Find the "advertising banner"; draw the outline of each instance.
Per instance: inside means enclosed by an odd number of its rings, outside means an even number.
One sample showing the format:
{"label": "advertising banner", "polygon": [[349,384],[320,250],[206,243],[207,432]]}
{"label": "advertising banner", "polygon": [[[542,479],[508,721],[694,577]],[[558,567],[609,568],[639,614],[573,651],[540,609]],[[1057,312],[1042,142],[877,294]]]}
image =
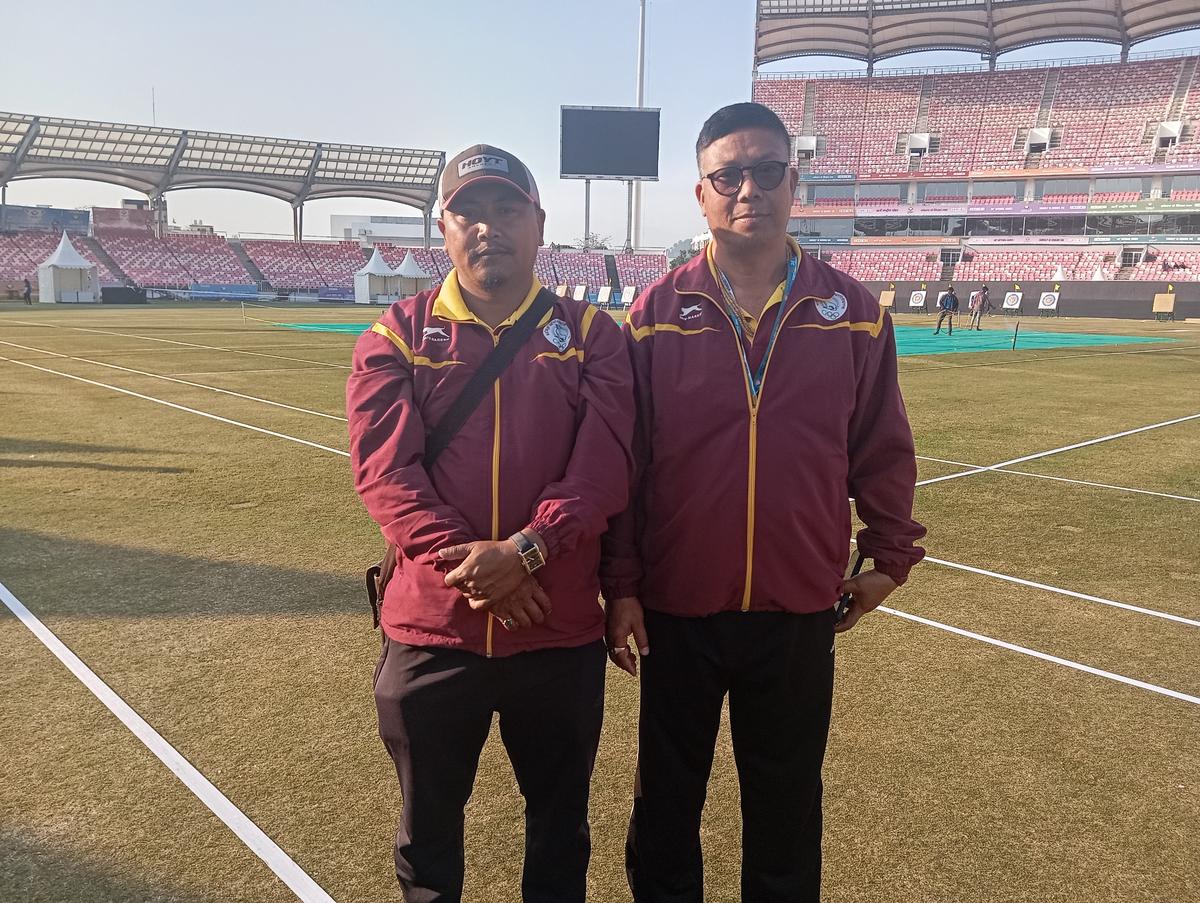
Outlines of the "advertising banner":
{"label": "advertising banner", "polygon": [[1014,235],[1012,236],[987,236],[973,237],[969,239],[969,246],[974,247],[979,246],[1024,245],[1041,247],[1047,245],[1087,245],[1089,240],[1087,235],[1042,236]]}
{"label": "advertising banner", "polygon": [[969,204],[967,212],[972,215],[996,215],[1000,216],[1019,215],[1054,214],[1070,213],[1075,214],[1083,214],[1089,211],[1088,205],[1084,203],[1061,203],[1027,202],[1022,201],[1009,204]]}
{"label": "advertising banner", "polygon": [[805,205],[801,204],[793,204],[790,215],[794,218],[852,218],[855,214],[855,208],[851,199],[847,199],[844,204]]}
{"label": "advertising banner", "polygon": [[1092,214],[1115,213],[1183,213],[1200,212],[1200,200],[1143,199],[1138,201],[1116,202],[1099,202],[1088,205],[1087,211]]}
{"label": "advertising banner", "polygon": [[1194,235],[1149,235],[1145,233],[1138,234],[1114,235],[1089,235],[1089,244],[1141,244],[1164,245],[1195,245],[1200,247],[1200,236]]}
{"label": "advertising banner", "polygon": [[1125,164],[1108,164],[1091,167],[1088,172],[1094,175],[1129,174],[1134,175],[1147,175],[1180,171],[1193,170],[1197,167],[1194,162],[1184,162],[1182,163]]}
{"label": "advertising banner", "polygon": [[942,203],[926,204],[864,204],[860,203],[855,206],[855,214],[859,217],[894,217],[898,216],[921,217],[964,215],[969,211],[967,203],[951,204]]}
{"label": "advertising banner", "polygon": [[851,244],[851,240],[849,236],[834,237],[810,236],[795,236],[797,241],[802,247],[817,246],[847,246]]}
{"label": "advertising banner", "polygon": [[89,224],[89,213],[85,210],[71,210],[58,208],[5,205],[3,209],[3,226],[5,230],[18,231],[42,231],[87,233]]}
{"label": "advertising banner", "polygon": [[1089,168],[1048,167],[1035,170],[1020,168],[975,169],[970,172],[971,179],[1024,180],[1034,176],[1038,178],[1055,177],[1086,177],[1089,173]]}
{"label": "advertising banner", "polygon": [[799,175],[799,182],[816,183],[842,183],[855,181],[856,177],[856,173],[823,173],[801,172]]}
{"label": "advertising banner", "polygon": [[849,241],[853,245],[882,246],[895,246],[899,245],[939,247],[944,246],[957,246],[960,242],[959,237],[931,236],[855,236]]}

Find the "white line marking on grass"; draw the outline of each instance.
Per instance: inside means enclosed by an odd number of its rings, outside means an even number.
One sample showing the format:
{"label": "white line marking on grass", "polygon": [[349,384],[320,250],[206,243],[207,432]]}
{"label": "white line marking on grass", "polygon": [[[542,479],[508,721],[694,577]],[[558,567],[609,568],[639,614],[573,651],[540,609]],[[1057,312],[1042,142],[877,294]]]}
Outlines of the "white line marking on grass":
{"label": "white line marking on grass", "polygon": [[917,482],[915,486],[923,486],[985,472],[998,470],[1013,465],[1077,449],[1139,433],[1200,418],[1200,412],[1182,417],[1125,431],[1118,433],[1016,458],[988,466],[983,466],[959,473],[926,479]]}
{"label": "white line marking on grass", "polygon": [[1079,480],[1043,474],[998,468],[995,472],[1038,478],[1092,487],[1110,489],[1124,492],[1141,494],[1191,502],[1200,502],[1200,498],[1127,487],[1088,481]]}
{"label": "white line marking on grass", "polygon": [[345,457],[350,457],[348,452],[303,439],[227,418],[139,393],[126,389],[29,363],[0,356],[0,361],[6,361],[21,366],[103,388],[133,397],[159,404],[169,408],[193,414],[223,423],[333,453]]}
{"label": "white line marking on grass", "polygon": [[978,465],[938,458],[919,455],[914,456],[919,460],[948,464],[956,466],[971,468],[979,468],[981,465]]}
{"label": "white line marking on grass", "polygon": [[350,365],[339,364],[291,357],[263,352],[227,348],[196,343],[191,343],[157,337],[115,332],[74,326],[62,326],[46,323],[35,323],[30,325],[43,326],[56,329],[67,329],[117,337],[126,337],[213,351],[258,356],[300,363],[314,364],[322,367],[343,369],[348,370],[352,369]]}
{"label": "white line marking on grass", "polygon": [[230,370],[183,371],[167,374],[176,377],[185,376],[230,375],[252,373],[252,374],[265,373],[316,371],[329,372],[325,367],[300,366],[296,367],[264,368],[250,368]]}
{"label": "white line marking on grass", "polygon": [[1138,606],[1020,578],[985,569],[957,563],[927,555],[923,560],[950,568],[977,574],[1069,597],[1098,603],[1195,627],[1200,627],[1200,621],[1185,617]]}
{"label": "white line marking on grass", "polygon": [[305,903],[333,903],[333,899],[268,836],[134,710],[14,596],[7,587],[0,583],[0,599],[38,640],[99,700],[211,811]]}
{"label": "white line marking on grass", "polygon": [[997,639],[881,605],[878,610],[911,621],[1055,664],[1181,700],[1196,705],[1200,705],[1200,697],[1198,697],[1111,672]]}
{"label": "white line marking on grass", "polygon": [[[918,564],[925,562],[981,575],[1073,598],[1090,601],[1195,627],[1200,627],[1200,621],[1181,616],[1142,607],[1050,585],[1012,576],[989,570],[934,557],[927,554]],[[851,537],[851,543],[857,545],[857,541]]]}
{"label": "white line marking on grass", "polygon": [[1200,502],[1200,498],[1089,481],[1079,480],[1044,474],[999,468],[985,468],[979,465],[971,464],[943,459],[917,455],[916,459],[963,467],[972,468],[974,472],[980,472],[985,469],[992,469],[997,473],[1003,473],[1069,483],[1098,488],[1102,488],[1131,493],[1135,493],[1193,502]]}
{"label": "white line marking on grass", "polygon": [[[290,405],[263,398],[177,378],[170,376],[143,371],[56,352],[43,351],[43,353],[66,359],[148,377],[190,386],[293,411],[345,422],[345,417]],[[15,347],[30,351],[41,351],[43,350],[8,342],[0,341],[0,345]]]}

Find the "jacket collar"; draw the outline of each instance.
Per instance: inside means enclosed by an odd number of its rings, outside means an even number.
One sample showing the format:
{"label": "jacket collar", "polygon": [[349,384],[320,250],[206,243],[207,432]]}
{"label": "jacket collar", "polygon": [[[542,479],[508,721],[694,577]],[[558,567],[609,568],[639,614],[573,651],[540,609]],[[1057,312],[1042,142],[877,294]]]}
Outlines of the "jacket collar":
{"label": "jacket collar", "polygon": [[[434,299],[431,315],[455,322],[473,322],[491,329],[472,312],[465,302],[458,280],[456,269],[452,268],[445,278]],[[517,309],[506,319],[495,328],[498,329],[514,324],[529,307],[542,288],[542,284],[535,276],[529,292]]]}
{"label": "jacket collar", "polygon": [[[697,254],[692,260],[675,270],[673,283],[675,291],[681,293],[700,293],[719,301],[721,294],[714,268],[710,263],[710,253],[707,245],[704,252]],[[784,235],[787,243],[797,257],[801,267],[804,263],[803,251],[792,236]],[[798,277],[791,293],[795,296],[801,281]]]}

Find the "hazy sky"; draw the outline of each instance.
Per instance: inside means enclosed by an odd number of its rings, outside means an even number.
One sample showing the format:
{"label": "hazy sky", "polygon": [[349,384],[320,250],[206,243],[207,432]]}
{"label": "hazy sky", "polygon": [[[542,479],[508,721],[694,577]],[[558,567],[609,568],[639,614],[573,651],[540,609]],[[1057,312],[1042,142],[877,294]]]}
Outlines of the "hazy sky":
{"label": "hazy sky", "polygon": [[[36,0],[12,0],[5,4],[4,52],[0,56],[0,109],[11,112],[150,124],[153,85],[158,125],[325,141],[457,150],[477,142],[494,143],[519,155],[537,176],[548,214],[547,239],[570,243],[583,235],[583,182],[557,179],[560,105],[634,105],[638,9],[636,0],[380,2],[320,3],[303,0],[194,0],[190,2],[55,2],[53,16]],[[647,19],[646,106],[662,107],[661,181],[644,186],[643,245],[663,247],[704,229],[693,196],[695,135],[707,115],[724,104],[749,99],[754,9],[752,0],[649,0]],[[291,234],[289,205],[245,192],[186,190],[167,194],[171,218],[182,225],[198,218],[226,232]],[[9,185],[9,203],[66,206],[114,205],[134,193],[100,183],[35,179]],[[623,244],[626,228],[625,187],[618,182],[592,183],[592,230]],[[330,213],[416,214],[413,209],[383,202],[336,199],[306,204],[306,235],[328,235]],[[1005,56],[1005,61],[1114,53],[1112,46],[1076,43],[1038,47]],[[967,53],[935,53],[901,57],[886,65],[933,65],[977,62]],[[1137,51],[1200,46],[1200,31],[1140,44]],[[847,60],[806,59],[766,67],[775,70],[852,68]]]}

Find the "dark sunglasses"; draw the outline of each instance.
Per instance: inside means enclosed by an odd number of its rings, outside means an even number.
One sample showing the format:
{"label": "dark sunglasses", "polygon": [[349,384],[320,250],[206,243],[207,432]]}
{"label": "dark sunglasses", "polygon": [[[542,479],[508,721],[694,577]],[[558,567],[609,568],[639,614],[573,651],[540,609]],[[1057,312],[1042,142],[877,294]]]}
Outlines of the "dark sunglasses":
{"label": "dark sunglasses", "polygon": [[755,184],[764,191],[771,191],[780,185],[788,169],[788,163],[779,161],[764,161],[752,166],[742,167],[732,166],[724,167],[705,175],[704,178],[709,180],[717,193],[723,196],[732,196],[738,192],[743,185],[745,173],[749,172]]}

